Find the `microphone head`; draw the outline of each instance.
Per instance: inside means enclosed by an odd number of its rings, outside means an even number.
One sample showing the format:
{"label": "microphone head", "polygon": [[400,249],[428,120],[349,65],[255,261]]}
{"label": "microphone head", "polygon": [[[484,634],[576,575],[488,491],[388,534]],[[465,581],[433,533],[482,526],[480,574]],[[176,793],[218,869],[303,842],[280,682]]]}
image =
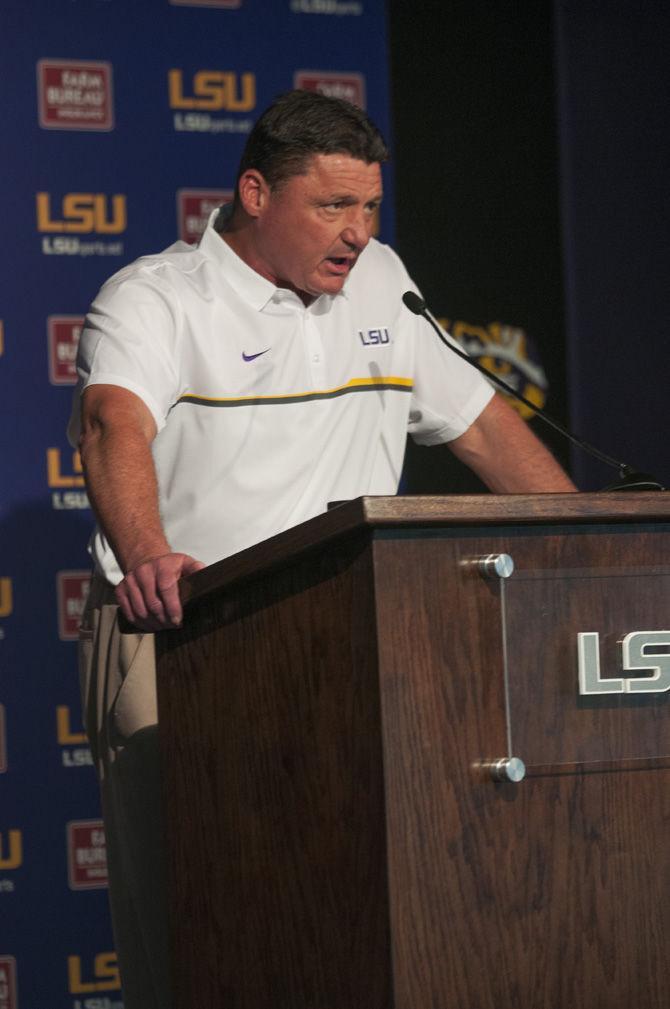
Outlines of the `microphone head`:
{"label": "microphone head", "polygon": [[417,315],[422,315],[426,309],[426,302],[413,291],[408,291],[403,294],[402,299],[406,307],[412,312]]}

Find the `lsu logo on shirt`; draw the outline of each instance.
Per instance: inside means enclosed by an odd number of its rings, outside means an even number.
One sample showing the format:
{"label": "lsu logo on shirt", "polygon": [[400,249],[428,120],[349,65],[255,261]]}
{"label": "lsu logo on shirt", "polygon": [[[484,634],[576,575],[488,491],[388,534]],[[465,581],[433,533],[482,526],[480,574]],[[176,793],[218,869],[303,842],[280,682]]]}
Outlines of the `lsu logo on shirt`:
{"label": "lsu logo on shirt", "polygon": [[0,1009],[18,1009],[17,973],[16,968],[16,962],[13,956],[5,955],[0,955]]}
{"label": "lsu logo on shirt", "polygon": [[103,991],[112,991],[119,990],[121,986],[116,952],[111,951],[95,953],[92,964],[84,963],[84,958],[79,955],[69,955],[67,961],[69,992],[73,995],[91,994]]}
{"label": "lsu logo on shirt", "polygon": [[106,842],[102,820],[71,821],[67,825],[68,876],[69,887],[74,890],[105,888],[108,884]]}
{"label": "lsu logo on shirt", "polygon": [[112,67],[110,63],[91,61],[51,59],[40,59],[37,64],[38,102],[39,125],[44,129],[106,131],[113,129],[114,121],[112,82]]}
{"label": "lsu logo on shirt", "polygon": [[387,327],[369,329],[366,331],[358,330],[358,335],[363,346],[369,347],[389,344],[391,341],[390,333]]}
{"label": "lsu logo on shirt", "polygon": [[190,244],[195,243],[199,240],[207,225],[211,212],[223,204],[231,202],[234,194],[229,190],[179,189],[177,193],[177,212],[178,234],[180,239]]}
{"label": "lsu logo on shirt", "polygon": [[79,339],[84,322],[84,317],[71,315],[57,316],[48,316],[47,323],[47,328],[49,363],[49,379],[52,385],[75,385],[77,380],[76,359]]}
{"label": "lsu logo on shirt", "polygon": [[78,639],[79,629],[89,589],[91,576],[89,571],[59,571],[57,575],[57,595],[59,639],[65,641]]}
{"label": "lsu logo on shirt", "polygon": [[317,92],[329,97],[338,98],[365,109],[366,101],[365,80],[362,74],[327,71],[297,70],[294,75],[294,88]]}

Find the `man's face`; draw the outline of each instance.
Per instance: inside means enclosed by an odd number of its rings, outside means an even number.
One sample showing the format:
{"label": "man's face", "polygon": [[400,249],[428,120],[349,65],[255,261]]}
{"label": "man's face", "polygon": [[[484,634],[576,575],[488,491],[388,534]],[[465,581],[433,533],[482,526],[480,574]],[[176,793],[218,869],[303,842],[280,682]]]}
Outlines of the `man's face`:
{"label": "man's face", "polygon": [[254,243],[255,262],[249,264],[277,286],[293,289],[307,301],[320,295],[338,293],[371,235],[376,211],[381,201],[382,191],[380,167],[378,163],[369,164],[345,154],[314,155],[308,163],[306,174],[291,177],[272,191],[266,189],[262,208],[256,217]]}

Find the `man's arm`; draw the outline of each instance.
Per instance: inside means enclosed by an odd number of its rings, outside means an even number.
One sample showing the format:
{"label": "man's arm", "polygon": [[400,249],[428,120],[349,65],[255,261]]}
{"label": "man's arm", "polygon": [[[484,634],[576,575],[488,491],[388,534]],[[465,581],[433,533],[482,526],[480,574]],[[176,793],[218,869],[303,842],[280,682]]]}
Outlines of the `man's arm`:
{"label": "man's arm", "polygon": [[457,457],[476,473],[494,493],[570,492],[578,490],[562,468],[520,417],[497,393],[476,420],[464,434],[450,442],[449,446]]}
{"label": "man's arm", "polygon": [[126,618],[143,630],[151,631],[180,625],[182,613],[177,584],[181,576],[203,568],[204,564],[187,555],[173,552],[162,529],[159,514],[157,481],[150,446],[156,434],[156,425],[150,411],[138,396],[120,387],[109,385],[92,385],[83,393],[80,449],[89,497],[101,527],[110,543],[125,577],[116,590],[117,601]]}

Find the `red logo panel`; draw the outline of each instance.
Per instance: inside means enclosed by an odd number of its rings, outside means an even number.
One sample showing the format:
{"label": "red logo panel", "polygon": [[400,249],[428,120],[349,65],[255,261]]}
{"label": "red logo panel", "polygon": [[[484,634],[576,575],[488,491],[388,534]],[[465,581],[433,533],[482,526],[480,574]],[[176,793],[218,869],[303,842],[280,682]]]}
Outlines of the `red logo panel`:
{"label": "red logo panel", "polygon": [[58,620],[59,634],[60,640],[74,640],[78,638],[79,628],[89,588],[91,575],[89,571],[60,571],[57,575]]}
{"label": "red logo panel", "polygon": [[112,65],[106,62],[41,59],[37,65],[39,117],[40,126],[48,129],[111,130],[114,125],[112,82]]}
{"label": "red logo panel", "polygon": [[67,824],[68,870],[68,880],[70,888],[74,890],[105,888],[108,884],[106,842],[102,820],[73,821]]}
{"label": "red logo panel", "polygon": [[84,318],[80,316],[49,316],[47,322],[49,357],[49,374],[50,382],[55,385],[73,385],[77,382],[76,361],[77,349],[80,335],[84,322]]}
{"label": "red logo panel", "polygon": [[0,955],[0,1009],[18,1009],[17,987],[16,974],[16,964],[15,960],[12,956]]}
{"label": "red logo panel", "polygon": [[199,240],[207,225],[210,213],[223,204],[231,202],[234,194],[228,190],[179,189],[177,193],[177,210],[178,232],[179,238],[188,243],[194,243]]}
{"label": "red logo panel", "polygon": [[344,73],[321,71],[299,70],[294,73],[294,88],[318,92],[326,96],[345,100],[364,109],[366,101],[364,77],[358,73]]}

